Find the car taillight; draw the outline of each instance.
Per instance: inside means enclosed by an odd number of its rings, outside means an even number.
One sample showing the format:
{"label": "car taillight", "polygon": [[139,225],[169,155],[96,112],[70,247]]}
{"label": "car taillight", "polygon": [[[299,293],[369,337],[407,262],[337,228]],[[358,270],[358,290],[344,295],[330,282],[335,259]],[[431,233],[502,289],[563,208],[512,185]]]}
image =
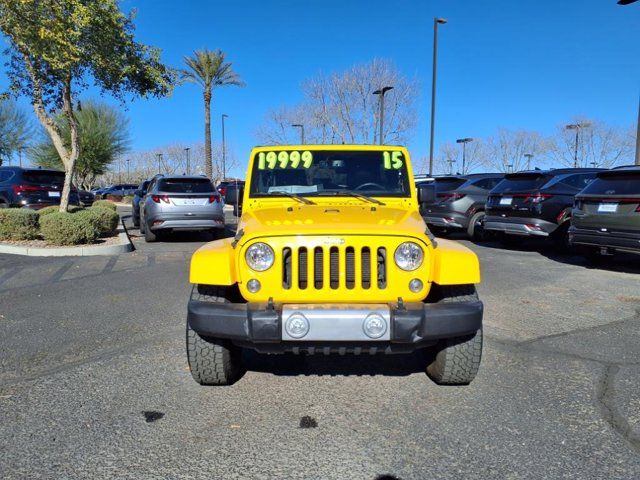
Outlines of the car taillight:
{"label": "car taillight", "polygon": [[40,186],[19,184],[20,185],[13,185],[13,190],[16,195],[19,194],[23,192],[30,192],[41,191],[46,190]]}
{"label": "car taillight", "polygon": [[549,198],[553,197],[552,196],[551,194],[543,194],[540,193],[532,195],[526,197],[523,203],[528,203],[537,204],[541,203]]}
{"label": "car taillight", "polygon": [[223,196],[226,195],[226,187],[220,187],[219,186],[218,191],[222,197]]}
{"label": "car taillight", "polygon": [[152,200],[156,203],[160,203],[161,201],[168,204],[169,202],[170,204],[169,197],[166,195],[152,195]]}
{"label": "car taillight", "polygon": [[449,200],[454,201],[465,197],[466,195],[465,194],[457,193],[441,193],[437,194],[438,199],[439,198],[443,201],[447,201]]}
{"label": "car taillight", "polygon": [[216,195],[212,195],[211,197],[210,195],[208,199],[209,203],[219,203],[220,201],[220,196]]}

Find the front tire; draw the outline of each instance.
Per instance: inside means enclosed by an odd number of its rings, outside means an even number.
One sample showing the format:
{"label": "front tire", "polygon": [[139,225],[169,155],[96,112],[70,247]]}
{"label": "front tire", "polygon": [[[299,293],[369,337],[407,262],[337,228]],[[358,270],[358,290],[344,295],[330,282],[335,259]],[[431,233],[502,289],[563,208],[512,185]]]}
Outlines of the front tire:
{"label": "front tire", "polygon": [[477,212],[470,218],[468,227],[467,228],[467,234],[471,240],[478,241],[482,240],[484,237],[484,228],[480,225],[485,216],[485,212],[481,212]]}
{"label": "front tire", "polygon": [[[427,375],[436,383],[440,385],[468,385],[476,376],[481,362],[483,339],[482,327],[476,333],[462,337],[456,337],[442,340],[434,347],[429,350],[430,362],[426,368]],[[474,302],[479,300],[476,290],[474,285],[451,286],[439,287],[437,303],[453,303]]]}

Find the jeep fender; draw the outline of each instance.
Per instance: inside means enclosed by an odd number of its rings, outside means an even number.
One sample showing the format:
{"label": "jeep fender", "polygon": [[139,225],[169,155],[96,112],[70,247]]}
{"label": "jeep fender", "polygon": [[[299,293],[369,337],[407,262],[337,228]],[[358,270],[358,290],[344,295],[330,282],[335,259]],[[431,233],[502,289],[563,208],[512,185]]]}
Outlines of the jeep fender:
{"label": "jeep fender", "polygon": [[450,285],[473,284],[480,283],[480,267],[478,258],[474,252],[460,244],[454,241],[438,238],[437,243],[438,247],[433,250],[433,268],[431,281],[441,285]]}
{"label": "jeep fender", "polygon": [[236,269],[235,258],[235,250],[232,245],[234,238],[227,238],[215,241],[207,244],[200,248],[192,255],[190,267],[190,283],[197,284],[228,286],[237,283],[238,278]]}

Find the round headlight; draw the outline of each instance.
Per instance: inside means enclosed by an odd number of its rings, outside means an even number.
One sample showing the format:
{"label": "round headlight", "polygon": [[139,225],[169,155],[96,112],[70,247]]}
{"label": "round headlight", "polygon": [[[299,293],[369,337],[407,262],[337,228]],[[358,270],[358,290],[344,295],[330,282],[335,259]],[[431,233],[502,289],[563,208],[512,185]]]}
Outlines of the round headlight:
{"label": "round headlight", "polygon": [[414,242],[404,242],[397,247],[394,255],[394,259],[397,266],[403,270],[408,271],[415,270],[422,265],[424,254],[422,248]]}
{"label": "round headlight", "polygon": [[245,257],[248,266],[252,269],[260,272],[268,269],[274,264],[274,253],[271,247],[264,243],[255,243],[246,250]]}

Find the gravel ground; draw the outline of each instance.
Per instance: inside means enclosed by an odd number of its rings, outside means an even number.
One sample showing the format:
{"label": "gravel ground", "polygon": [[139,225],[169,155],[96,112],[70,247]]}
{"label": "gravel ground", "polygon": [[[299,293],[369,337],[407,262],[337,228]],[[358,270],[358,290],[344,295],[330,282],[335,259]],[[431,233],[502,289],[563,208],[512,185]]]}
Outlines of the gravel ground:
{"label": "gravel ground", "polygon": [[626,256],[595,270],[578,257],[556,255],[545,246],[535,244],[515,250],[504,250],[491,243],[472,245],[482,260],[483,282],[478,290],[486,305],[485,350],[478,378],[468,387],[436,387],[421,370],[418,356],[368,357],[310,357],[245,355],[250,372],[233,387],[201,388],[190,377],[184,351],[184,320],[188,291],[188,260],[192,251],[208,239],[184,235],[148,246],[131,230],[137,251],[116,257],[38,259],[0,254],[0,478],[305,478],[324,479],[525,478],[628,479],[640,477],[640,258]]}

